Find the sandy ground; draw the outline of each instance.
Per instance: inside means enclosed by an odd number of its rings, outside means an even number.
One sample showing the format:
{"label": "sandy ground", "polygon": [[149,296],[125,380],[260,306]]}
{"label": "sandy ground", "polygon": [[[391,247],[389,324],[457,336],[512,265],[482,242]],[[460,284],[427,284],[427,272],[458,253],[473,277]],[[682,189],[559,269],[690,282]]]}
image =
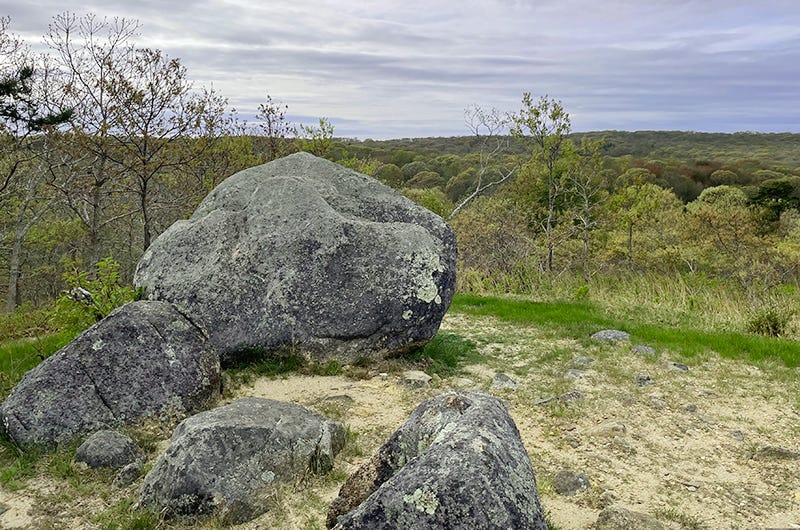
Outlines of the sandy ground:
{"label": "sandy ground", "polygon": [[[362,381],[341,376],[296,376],[258,380],[237,390],[235,397],[258,396],[295,402],[343,421],[357,437],[358,450],[346,451],[330,478],[288,488],[276,498],[274,510],[238,529],[290,528],[305,529],[323,528],[327,504],[335,497],[345,477],[365,461],[423,400],[452,389],[474,389],[492,393],[506,401],[535,467],[543,507],[559,529],[590,529],[604,507],[619,506],[654,516],[668,528],[800,528],[800,461],[774,448],[800,453],[800,398],[796,371],[776,366],[759,367],[706,354],[702,358],[680,359],[665,351],[646,356],[633,351],[630,344],[607,345],[548,338],[537,328],[506,325],[490,319],[449,315],[441,330],[472,339],[486,356],[485,362],[468,368],[465,375],[445,379],[428,388],[410,389],[398,384],[399,372],[379,373]],[[0,517],[0,528],[99,528],[90,515],[125,497],[135,497],[138,484],[124,490],[92,494],[57,506],[52,492],[64,486],[56,481],[37,477],[17,492],[0,491],[0,503],[8,508]],[[591,487],[570,497],[556,493],[552,478],[563,468],[587,474]],[[517,381],[517,389],[491,389],[492,378],[501,371]],[[577,389],[583,399],[566,402],[554,398]],[[636,376],[649,375],[651,382],[640,387]],[[686,372],[669,365],[670,360],[686,364]]]}

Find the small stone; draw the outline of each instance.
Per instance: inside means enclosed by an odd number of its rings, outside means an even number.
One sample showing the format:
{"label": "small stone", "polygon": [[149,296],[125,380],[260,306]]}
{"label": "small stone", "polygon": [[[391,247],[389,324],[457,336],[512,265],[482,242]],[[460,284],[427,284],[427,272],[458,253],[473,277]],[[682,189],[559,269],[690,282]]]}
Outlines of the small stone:
{"label": "small stone", "polygon": [[655,396],[651,396],[649,401],[652,407],[658,410],[662,410],[666,408],[666,403],[660,398]]}
{"label": "small stone", "polygon": [[2,514],[9,510],[11,508],[7,505],[2,503],[0,503],[0,514]]}
{"label": "small stone", "polygon": [[472,388],[475,386],[475,382],[471,379],[465,378],[458,378],[453,381],[453,386],[460,389],[468,388]]}
{"label": "small stone", "polygon": [[78,448],[74,457],[75,462],[91,468],[107,468],[118,469],[141,459],[142,455],[140,449],[130,438],[112,430],[104,430],[97,432],[91,436]]}
{"label": "small stone", "polygon": [[634,352],[638,353],[642,355],[646,355],[649,356],[654,355],[658,352],[654,348],[644,345],[634,345],[632,348]]}
{"label": "small stone", "polygon": [[614,344],[620,342],[629,341],[630,338],[629,334],[623,331],[615,330],[602,330],[593,334],[591,337],[594,340],[601,342]]}
{"label": "small stone", "polygon": [[573,496],[580,492],[586,491],[590,485],[589,477],[583,473],[576,473],[570,470],[561,470],[555,476],[553,482],[556,492],[562,495],[569,496]]}
{"label": "small stone", "polygon": [[694,404],[688,404],[683,407],[685,411],[689,412],[690,413],[696,413],[697,411],[697,406]]}
{"label": "small stone", "polygon": [[133,462],[121,468],[113,480],[113,485],[118,488],[124,488],[132,484],[142,475],[142,468],[139,462]]}
{"label": "small stone", "polygon": [[518,383],[508,375],[503,373],[497,373],[494,377],[491,386],[492,389],[515,389],[518,387]]}
{"label": "small stone", "polygon": [[559,400],[564,403],[569,403],[578,401],[582,401],[584,399],[584,395],[580,391],[576,390],[572,390],[565,393],[558,397]]}
{"label": "small stone", "polygon": [[582,378],[588,375],[586,371],[574,369],[571,369],[566,372],[564,376],[564,380],[573,380]]}
{"label": "small stone", "polygon": [[756,460],[795,460],[800,459],[800,453],[776,446],[767,445],[760,447],[753,452],[752,458]]}
{"label": "small stone", "polygon": [[575,449],[579,447],[580,447],[581,443],[582,443],[580,439],[577,435],[571,434],[569,434],[564,436],[564,440],[571,448]]}
{"label": "small stone", "polygon": [[745,436],[742,432],[737,430],[730,433],[731,437],[738,441],[742,442],[745,440]]}
{"label": "small stone", "polygon": [[612,505],[615,499],[613,492],[606,490],[601,493],[598,497],[598,503],[601,508],[606,508]]}
{"label": "small stone", "polygon": [[429,386],[432,377],[424,372],[415,370],[404,371],[398,384],[411,388],[421,388]]}
{"label": "small stone", "polygon": [[610,507],[604,509],[599,513],[595,528],[597,530],[664,530],[665,527],[657,520],[651,516],[643,513],[631,511],[621,507]]}
{"label": "small stone", "polygon": [[638,374],[635,379],[637,386],[642,387],[648,385],[655,384],[654,379],[650,375],[646,374]]}
{"label": "small stone", "polygon": [[583,368],[587,367],[592,364],[595,360],[593,358],[585,356],[577,356],[570,362],[570,366],[577,368]]}
{"label": "small stone", "polygon": [[597,426],[590,430],[590,434],[597,436],[616,436],[623,435],[628,431],[625,425],[615,420],[609,420]]}
{"label": "small stone", "polygon": [[690,368],[686,365],[682,363],[672,361],[668,361],[666,364],[669,370],[672,371],[688,371],[689,369]]}

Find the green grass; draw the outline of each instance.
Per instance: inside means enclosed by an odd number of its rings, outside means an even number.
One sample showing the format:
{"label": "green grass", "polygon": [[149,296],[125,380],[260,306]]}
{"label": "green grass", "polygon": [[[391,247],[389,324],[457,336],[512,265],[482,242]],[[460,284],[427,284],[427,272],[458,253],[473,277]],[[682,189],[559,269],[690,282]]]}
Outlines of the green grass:
{"label": "green grass", "polygon": [[21,339],[0,343],[0,400],[4,399],[27,371],[38,365],[41,361],[48,357],[71,341],[75,336],[74,332],[65,331],[57,334],[35,339]]}
{"label": "green grass", "polygon": [[688,357],[709,353],[716,353],[725,358],[745,360],[756,363],[771,360],[778,360],[788,367],[800,367],[800,342],[743,333],[720,331],[708,331],[686,327],[673,327],[610,316],[598,305],[588,302],[554,301],[536,302],[519,299],[465,295],[456,295],[449,311],[477,316],[488,316],[516,324],[541,326],[555,335],[587,341],[591,334],[602,329],[618,329],[630,333],[633,344],[644,344],[678,353]]}
{"label": "green grass", "polygon": [[450,333],[438,333],[427,345],[407,356],[407,359],[424,363],[424,370],[430,375],[437,374],[441,377],[449,377],[462,374],[464,366],[480,362],[483,358],[476,348],[475,343],[458,335]]}

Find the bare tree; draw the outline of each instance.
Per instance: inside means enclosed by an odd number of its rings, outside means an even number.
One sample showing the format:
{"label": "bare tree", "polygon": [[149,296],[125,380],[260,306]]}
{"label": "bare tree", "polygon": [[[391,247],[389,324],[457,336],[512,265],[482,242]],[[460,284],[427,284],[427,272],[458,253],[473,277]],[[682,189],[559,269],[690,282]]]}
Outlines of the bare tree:
{"label": "bare tree", "polygon": [[486,109],[476,105],[471,105],[465,109],[465,122],[468,128],[478,141],[479,147],[479,161],[476,184],[472,192],[458,204],[448,217],[448,221],[453,218],[466,206],[473,200],[488,189],[497,186],[511,178],[515,174],[517,167],[503,167],[500,158],[507,150],[509,143],[508,131],[509,121],[507,117],[494,108]]}
{"label": "bare tree", "polygon": [[71,142],[64,146],[64,156],[59,175],[54,175],[53,180],[64,195],[68,206],[86,228],[89,240],[91,264],[100,260],[101,244],[101,231],[119,217],[131,215],[131,211],[109,213],[113,197],[122,192],[121,183],[123,176],[118,165],[113,163],[114,151],[118,146],[114,139],[114,126],[119,107],[113,96],[115,79],[130,75],[135,51],[133,40],[140,28],[138,21],[124,18],[102,19],[92,14],[79,17],[68,12],[55,16],[44,39],[52,51],[58,66],[65,76],[66,94],[74,110]]}
{"label": "bare tree", "polygon": [[288,110],[288,105],[273,100],[268,93],[266,97],[266,102],[259,105],[256,117],[258,121],[258,131],[265,139],[265,161],[268,162],[281,157],[288,153],[292,146],[289,140],[295,130],[291,123],[287,120],[286,113]]}

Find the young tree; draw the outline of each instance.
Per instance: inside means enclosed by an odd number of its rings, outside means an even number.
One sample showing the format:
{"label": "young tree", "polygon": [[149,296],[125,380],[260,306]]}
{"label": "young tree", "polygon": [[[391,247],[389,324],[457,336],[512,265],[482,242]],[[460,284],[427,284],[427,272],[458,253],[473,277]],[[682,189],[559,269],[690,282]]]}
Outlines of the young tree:
{"label": "young tree", "polygon": [[548,271],[553,271],[553,259],[556,242],[555,228],[558,204],[565,190],[563,174],[559,165],[563,158],[564,150],[571,127],[571,121],[561,102],[544,95],[535,103],[530,93],[523,93],[522,109],[511,117],[511,134],[529,145],[532,163],[541,167],[546,190],[546,212],[542,225],[546,241],[547,251],[546,267]]}
{"label": "young tree", "polygon": [[265,147],[264,151],[265,163],[284,156],[290,152],[291,144],[288,140],[289,136],[293,133],[294,128],[287,118],[288,105],[273,100],[268,93],[266,97],[266,102],[259,105],[256,117],[258,121],[257,129],[265,139]]}
{"label": "young tree", "polygon": [[574,226],[581,240],[581,252],[582,272],[584,280],[587,284],[591,280],[590,259],[590,244],[592,235],[599,223],[599,215],[598,211],[609,195],[606,190],[607,185],[600,150],[603,140],[592,141],[584,138],[579,149],[572,156],[572,162],[567,169],[566,180],[567,186],[573,207]]}
{"label": "young tree", "polygon": [[296,127],[294,131],[295,135],[295,145],[298,151],[305,151],[319,157],[326,158],[330,155],[333,144],[334,125],[326,118],[322,116],[319,120],[318,126],[301,124]]}
{"label": "young tree", "polygon": [[636,232],[647,223],[659,223],[659,217],[662,212],[680,207],[681,203],[674,193],[651,183],[644,183],[628,186],[617,191],[610,199],[608,205],[618,224],[626,233],[626,257],[627,267],[630,272],[634,267],[634,241]]}
{"label": "young tree", "polygon": [[225,112],[226,100],[211,91],[196,92],[187,77],[185,67],[176,59],[165,56],[159,49],[137,49],[130,57],[131,63],[128,68],[118,70],[112,75],[110,97],[117,107],[112,122],[115,149],[109,155],[110,159],[124,170],[137,201],[142,223],[142,244],[145,251],[150,245],[153,234],[153,204],[157,199],[159,179],[169,173],[174,176],[186,171],[192,162],[204,154],[217,134],[217,125]]}

